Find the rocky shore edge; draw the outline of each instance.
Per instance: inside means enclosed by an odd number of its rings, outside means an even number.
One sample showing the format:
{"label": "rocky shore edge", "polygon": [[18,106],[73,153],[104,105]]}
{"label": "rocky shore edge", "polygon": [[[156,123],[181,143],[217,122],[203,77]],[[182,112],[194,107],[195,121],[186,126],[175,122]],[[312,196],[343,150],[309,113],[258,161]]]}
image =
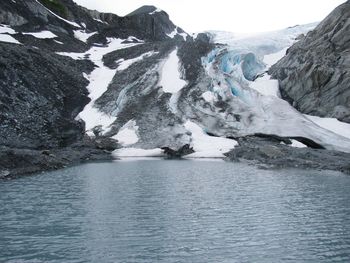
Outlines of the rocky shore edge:
{"label": "rocky shore edge", "polygon": [[246,136],[238,139],[239,145],[226,154],[226,161],[243,162],[255,165],[263,169],[278,169],[291,168],[306,169],[327,170],[338,171],[350,175],[350,153],[321,149],[305,148],[297,148],[289,146],[285,141],[289,139],[274,137]]}
{"label": "rocky shore edge", "polygon": [[[327,170],[338,171],[350,175],[350,153],[309,148],[296,148],[288,145],[288,139],[271,136],[266,137],[258,136],[248,136],[237,139],[240,144],[226,154],[225,161],[236,162],[241,162],[256,166],[262,169],[286,169],[291,168],[306,169]],[[0,146],[0,180],[14,179],[23,176],[47,171],[56,170],[83,163],[98,161],[111,161],[117,159],[110,153],[114,150],[120,147],[115,140],[105,137],[100,137],[93,139],[87,138],[83,141],[64,148],[59,148],[44,150],[22,149],[16,149]],[[185,145],[178,150],[174,150],[164,146],[163,150],[166,155],[165,159],[179,159],[194,151],[189,145]]]}
{"label": "rocky shore edge", "polygon": [[111,161],[115,159],[110,153],[119,146],[116,141],[109,138],[101,137],[94,139],[86,138],[82,141],[71,145],[67,147],[48,149],[25,149],[11,148],[4,146],[0,146],[0,180],[5,180],[17,178],[23,176],[47,171],[56,170],[83,163],[98,161]]}

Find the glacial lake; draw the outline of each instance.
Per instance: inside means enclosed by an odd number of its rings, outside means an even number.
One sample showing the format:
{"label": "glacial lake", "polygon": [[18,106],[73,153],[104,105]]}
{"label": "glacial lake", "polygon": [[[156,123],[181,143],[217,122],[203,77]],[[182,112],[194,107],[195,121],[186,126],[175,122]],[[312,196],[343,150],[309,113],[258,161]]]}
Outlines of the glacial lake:
{"label": "glacial lake", "polygon": [[288,170],[263,170],[242,164],[211,161],[134,160],[105,163],[93,163],[8,181],[0,181],[0,262],[145,262],[213,262],[217,263],[226,262],[350,262],[350,176],[335,172]]}

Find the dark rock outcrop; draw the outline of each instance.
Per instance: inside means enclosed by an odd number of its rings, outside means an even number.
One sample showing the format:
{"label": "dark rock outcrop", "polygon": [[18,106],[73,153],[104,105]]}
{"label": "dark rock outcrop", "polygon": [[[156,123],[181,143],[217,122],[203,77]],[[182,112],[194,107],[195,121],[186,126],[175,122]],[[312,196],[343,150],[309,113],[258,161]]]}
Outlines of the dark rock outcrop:
{"label": "dark rock outcrop", "polygon": [[335,117],[342,121],[350,123],[350,33],[350,1],[348,1],[338,7],[312,31],[302,38],[287,51],[287,55],[271,68],[269,72],[273,77],[279,80],[281,96],[288,101],[298,110],[304,113],[325,117]]}
{"label": "dark rock outcrop", "polygon": [[94,142],[90,140],[90,142],[79,143],[73,144],[67,147],[59,148],[54,148],[47,150],[43,150],[23,148],[13,148],[2,146],[0,146],[0,179],[11,179],[20,176],[44,171],[60,169],[66,167],[84,162],[99,161],[107,161],[113,159],[109,152],[96,148]]}
{"label": "dark rock outcrop", "polygon": [[341,152],[307,148],[297,148],[289,146],[285,144],[277,138],[249,136],[247,137],[238,139],[239,145],[226,154],[227,160],[234,161],[241,161],[246,162],[260,166],[264,168],[295,168],[310,169],[333,170],[339,171],[350,174],[349,164],[350,154]]}
{"label": "dark rock outcrop", "polygon": [[176,150],[172,149],[168,147],[163,147],[161,148],[167,156],[168,158],[175,159],[180,158],[184,156],[188,155],[195,152],[194,151],[193,148],[188,144],[186,144]]}
{"label": "dark rock outcrop", "polygon": [[28,148],[35,149],[59,147],[64,147],[81,140],[84,133],[84,124],[74,119],[89,101],[87,87],[88,81],[83,77],[82,72],[90,72],[93,68],[93,64],[89,61],[76,61],[67,57],[60,56],[29,47],[0,43],[0,141],[0,145],[16,148]]}

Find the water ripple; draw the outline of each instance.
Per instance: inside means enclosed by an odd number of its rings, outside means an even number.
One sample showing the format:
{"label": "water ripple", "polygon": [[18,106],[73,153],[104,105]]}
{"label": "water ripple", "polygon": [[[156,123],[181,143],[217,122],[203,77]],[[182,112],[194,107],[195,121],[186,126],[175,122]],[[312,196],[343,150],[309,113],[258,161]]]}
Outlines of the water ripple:
{"label": "water ripple", "polygon": [[164,161],[138,160],[138,161],[90,164],[0,183],[0,262],[199,262],[350,262],[350,177],[338,173],[294,170],[266,171],[240,164],[206,161]]}

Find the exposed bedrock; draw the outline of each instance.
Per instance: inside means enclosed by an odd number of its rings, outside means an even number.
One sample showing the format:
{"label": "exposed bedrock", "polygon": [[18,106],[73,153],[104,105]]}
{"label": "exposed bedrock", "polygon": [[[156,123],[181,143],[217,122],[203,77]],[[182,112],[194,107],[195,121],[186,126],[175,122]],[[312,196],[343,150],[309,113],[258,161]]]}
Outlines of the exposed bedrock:
{"label": "exposed bedrock", "polygon": [[312,31],[288,49],[287,55],[271,68],[269,72],[275,78],[279,80],[281,96],[288,101],[298,110],[304,113],[324,117],[332,117],[337,118],[342,121],[350,123],[350,25],[350,0],[336,8],[336,9]]}

